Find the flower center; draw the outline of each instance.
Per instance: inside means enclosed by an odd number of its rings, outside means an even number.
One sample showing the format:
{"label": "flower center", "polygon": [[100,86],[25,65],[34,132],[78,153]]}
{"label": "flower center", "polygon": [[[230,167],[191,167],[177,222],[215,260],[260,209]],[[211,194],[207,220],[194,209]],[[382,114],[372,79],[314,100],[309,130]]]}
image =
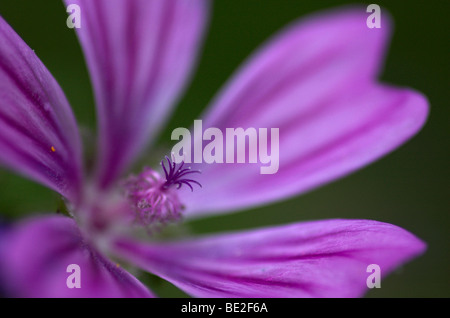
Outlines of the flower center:
{"label": "flower center", "polygon": [[138,223],[147,227],[151,225],[165,224],[171,222],[177,221],[181,218],[184,208],[177,195],[176,190],[180,188],[184,185],[189,186],[193,192],[192,182],[202,187],[200,183],[188,177],[191,174],[201,172],[184,166],[184,161],[178,165],[166,156],[167,166],[164,160],[160,161],[164,172],[164,177],[153,169],[145,167],[139,175],[129,177],[124,184],[126,195],[130,203],[135,214],[135,218]]}

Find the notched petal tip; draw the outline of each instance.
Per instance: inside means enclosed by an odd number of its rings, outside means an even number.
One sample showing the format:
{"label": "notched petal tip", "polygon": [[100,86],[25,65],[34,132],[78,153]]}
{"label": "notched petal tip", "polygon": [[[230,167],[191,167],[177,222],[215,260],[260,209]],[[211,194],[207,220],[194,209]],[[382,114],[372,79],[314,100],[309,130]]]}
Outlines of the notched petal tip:
{"label": "notched petal tip", "polygon": [[370,274],[366,269],[372,264],[377,264],[381,269],[383,277],[396,268],[424,252],[426,245],[415,236],[403,229],[393,225],[375,221],[359,220],[327,220],[301,223],[236,233],[216,235],[157,245],[126,240],[118,240],[115,246],[116,252],[144,269],[168,280],[189,294],[198,297],[360,297],[368,290],[367,279]]}

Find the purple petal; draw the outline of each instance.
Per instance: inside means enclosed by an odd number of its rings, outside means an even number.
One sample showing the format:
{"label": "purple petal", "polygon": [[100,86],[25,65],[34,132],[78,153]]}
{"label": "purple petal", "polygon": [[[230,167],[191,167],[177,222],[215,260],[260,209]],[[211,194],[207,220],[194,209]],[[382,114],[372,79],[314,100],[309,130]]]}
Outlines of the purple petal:
{"label": "purple petal", "polygon": [[127,240],[119,241],[116,245],[117,252],[142,268],[158,275],[195,297],[361,297],[368,289],[366,281],[369,275],[366,268],[373,263],[380,266],[382,277],[425,250],[425,244],[407,231],[393,225],[373,221],[359,220],[327,220],[323,221],[310,222],[239,233],[220,235],[176,243],[154,244],[139,243]]}
{"label": "purple petal", "polygon": [[58,84],[36,55],[23,41],[6,22],[1,16],[0,19],[0,163],[60,193],[74,202],[79,198],[81,179],[81,148],[79,134],[74,116],[64,94]]}
{"label": "purple petal", "polygon": [[99,123],[99,149],[98,176],[100,185],[106,187],[128,167],[149,140],[153,138],[166,120],[185,85],[194,63],[207,19],[207,1],[203,0],[175,1],[143,0],[65,0],[65,4],[78,4],[82,11],[81,27],[77,31],[91,75],[95,93]]}
{"label": "purple petal", "polygon": [[[382,29],[369,29],[366,25],[367,13],[361,8],[318,15],[295,24],[279,35],[261,50],[244,66],[219,95],[207,113],[203,125],[203,130],[209,127],[228,128],[269,128],[279,128],[279,170],[274,174],[261,174],[260,167],[266,164],[207,164],[192,167],[203,171],[196,179],[203,185],[203,189],[183,194],[183,200],[190,215],[233,211],[287,198],[310,190],[348,174],[376,160],[399,146],[420,130],[426,119],[428,111],[427,100],[420,94],[410,90],[384,86],[376,83],[389,30],[389,20],[382,20]],[[249,157],[246,151],[246,162]]]}
{"label": "purple petal", "polygon": [[[83,240],[74,220],[64,217],[55,216],[29,220],[18,225],[0,239],[0,243],[3,247],[0,262],[0,277],[5,284],[6,290],[14,296],[25,297],[152,297],[151,293],[138,280],[123,269],[105,258]],[[67,267],[71,264],[77,264],[80,268],[80,273],[81,288],[68,288],[67,280],[72,271],[67,273]]]}

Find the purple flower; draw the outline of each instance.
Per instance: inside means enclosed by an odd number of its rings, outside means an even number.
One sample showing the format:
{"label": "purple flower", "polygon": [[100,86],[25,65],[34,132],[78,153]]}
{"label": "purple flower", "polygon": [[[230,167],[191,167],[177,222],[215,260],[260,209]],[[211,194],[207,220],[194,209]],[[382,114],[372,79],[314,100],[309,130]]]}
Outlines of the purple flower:
{"label": "purple flower", "polygon": [[[91,76],[96,99],[99,137],[95,172],[87,175],[83,172],[81,141],[75,119],[61,88],[34,53],[4,20],[0,17],[0,163],[58,192],[65,198],[71,217],[58,215],[29,218],[2,232],[0,274],[5,288],[11,295],[35,297],[152,297],[152,293],[123,267],[129,264],[162,277],[191,295],[203,297],[359,297],[366,291],[367,265],[378,264],[384,275],[424,251],[425,244],[407,231],[389,224],[363,220],[331,220],[308,222],[244,232],[161,242],[141,233],[180,219],[242,210],[300,194],[355,171],[398,147],[417,132],[427,119],[428,106],[425,97],[409,89],[391,87],[377,82],[389,31],[389,21],[384,18],[381,29],[367,29],[365,8],[355,8],[319,14],[295,23],[279,34],[250,58],[214,100],[203,117],[205,127],[280,127],[280,164],[278,174],[260,175],[258,164],[203,164],[201,174],[194,174],[168,160],[165,169],[145,167],[139,175],[124,177],[126,171],[162,127],[185,86],[195,60],[207,21],[208,5],[206,0],[189,1],[65,0],[66,4],[79,4],[82,11],[82,27],[77,30]],[[81,268],[81,288],[68,288],[66,268],[75,263]]]}

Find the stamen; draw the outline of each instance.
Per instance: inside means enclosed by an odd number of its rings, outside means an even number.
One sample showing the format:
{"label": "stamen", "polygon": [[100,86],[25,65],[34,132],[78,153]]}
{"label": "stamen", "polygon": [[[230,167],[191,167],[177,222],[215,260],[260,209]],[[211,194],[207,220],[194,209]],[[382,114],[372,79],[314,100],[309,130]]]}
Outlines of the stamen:
{"label": "stamen", "polygon": [[136,221],[145,226],[165,224],[169,222],[177,221],[181,218],[184,207],[181,203],[175,190],[181,188],[183,184],[189,187],[193,191],[192,183],[194,183],[201,187],[199,182],[190,178],[186,178],[186,176],[195,173],[200,173],[200,171],[190,169],[190,167],[184,168],[184,161],[178,165],[168,157],[166,155],[167,167],[164,158],[161,162],[165,177],[163,177],[157,172],[147,167],[138,175],[129,177],[123,185],[126,191],[126,195],[130,202],[135,214]]}

